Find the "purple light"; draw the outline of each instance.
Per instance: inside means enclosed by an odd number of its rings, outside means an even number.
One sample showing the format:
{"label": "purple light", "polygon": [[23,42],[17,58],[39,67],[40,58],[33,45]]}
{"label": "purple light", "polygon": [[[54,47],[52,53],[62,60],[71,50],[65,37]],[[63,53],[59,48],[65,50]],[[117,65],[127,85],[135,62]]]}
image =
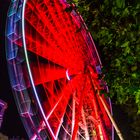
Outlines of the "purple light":
{"label": "purple light", "polygon": [[2,124],[4,113],[7,107],[7,103],[3,101],[0,99],[0,129]]}

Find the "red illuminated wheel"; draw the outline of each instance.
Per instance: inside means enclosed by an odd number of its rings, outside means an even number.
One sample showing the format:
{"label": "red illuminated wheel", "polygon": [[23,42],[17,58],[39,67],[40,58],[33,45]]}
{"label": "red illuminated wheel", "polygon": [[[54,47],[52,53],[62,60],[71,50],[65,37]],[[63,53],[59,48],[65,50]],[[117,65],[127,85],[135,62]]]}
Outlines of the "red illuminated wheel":
{"label": "red illuminated wheel", "polygon": [[[21,0],[17,5],[22,7],[22,12],[21,21],[18,25],[18,34],[19,36],[21,31],[21,36],[11,41],[12,44],[16,45],[16,49],[9,50],[8,60],[15,74],[17,81],[12,82],[12,86],[15,91],[16,96],[19,107],[21,110],[21,116],[24,118],[22,122],[26,123],[26,128],[28,132],[29,138],[34,139],[45,139],[45,138],[65,140],[71,139],[73,140],[78,139],[91,140],[89,139],[102,140],[107,140],[111,139],[112,131],[112,126],[108,117],[100,100],[99,91],[108,89],[106,85],[99,77],[102,75],[101,70],[101,63],[93,41],[81,17],[77,11],[74,5],[70,5],[64,0]],[[109,110],[111,109],[108,98],[106,99],[102,94],[102,98]],[[26,101],[25,107],[21,109],[20,102]],[[18,50],[16,57],[12,50]],[[27,109],[29,105],[32,110]],[[25,97],[26,93],[28,98]],[[20,70],[20,76],[18,73]],[[14,22],[15,18],[12,19]]]}

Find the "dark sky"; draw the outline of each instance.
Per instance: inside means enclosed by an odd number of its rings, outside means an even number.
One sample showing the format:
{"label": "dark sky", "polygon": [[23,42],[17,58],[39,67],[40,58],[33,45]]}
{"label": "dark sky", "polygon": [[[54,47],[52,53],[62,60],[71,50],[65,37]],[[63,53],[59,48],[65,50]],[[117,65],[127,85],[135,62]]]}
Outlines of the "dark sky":
{"label": "dark sky", "polygon": [[8,73],[7,69],[7,65],[5,53],[5,29],[6,21],[7,11],[9,6],[10,0],[0,0],[0,99],[1,99],[8,103],[8,108],[5,113],[3,122],[2,127],[0,131],[1,132],[6,135],[10,137],[8,138],[13,138],[15,137],[21,139],[21,137],[26,138],[26,133],[24,129],[15,104],[12,91],[10,85]]}

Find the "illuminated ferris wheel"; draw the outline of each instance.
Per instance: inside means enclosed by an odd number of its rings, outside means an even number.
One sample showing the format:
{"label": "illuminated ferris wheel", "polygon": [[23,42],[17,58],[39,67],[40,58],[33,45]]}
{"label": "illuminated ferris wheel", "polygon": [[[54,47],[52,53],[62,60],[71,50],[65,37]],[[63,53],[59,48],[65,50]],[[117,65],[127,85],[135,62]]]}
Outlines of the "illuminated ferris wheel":
{"label": "illuminated ferris wheel", "polygon": [[103,81],[101,69],[102,65],[94,43],[82,18],[77,11],[74,5],[70,5],[64,0],[12,0],[8,13],[6,33],[7,38],[6,39],[7,44],[6,47],[8,66],[12,88],[13,88],[15,98],[21,118],[28,134],[30,140],[54,139],[65,140],[93,140],[113,140],[113,133],[112,124],[105,110],[111,111],[111,104],[109,98],[107,98],[102,94],[101,96],[101,91],[108,92],[107,84]]}

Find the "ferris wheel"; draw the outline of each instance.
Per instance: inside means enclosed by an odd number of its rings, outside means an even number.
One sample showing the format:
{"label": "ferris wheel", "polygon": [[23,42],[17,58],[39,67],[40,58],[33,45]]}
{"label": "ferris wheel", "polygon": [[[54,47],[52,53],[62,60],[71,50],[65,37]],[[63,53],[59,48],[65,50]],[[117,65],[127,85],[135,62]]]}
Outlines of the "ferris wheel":
{"label": "ferris wheel", "polygon": [[11,83],[14,95],[19,112],[30,140],[43,140],[48,139],[71,140],[108,140],[113,139],[114,132],[112,126],[112,124],[106,112],[106,110],[112,111],[110,99],[101,94],[102,91],[108,93],[108,88],[106,83],[103,79],[103,75],[101,71],[102,65],[94,43],[90,34],[82,18],[76,9],[75,4],[69,4],[64,0],[12,0],[8,13],[6,33],[6,47],[8,66]]}

